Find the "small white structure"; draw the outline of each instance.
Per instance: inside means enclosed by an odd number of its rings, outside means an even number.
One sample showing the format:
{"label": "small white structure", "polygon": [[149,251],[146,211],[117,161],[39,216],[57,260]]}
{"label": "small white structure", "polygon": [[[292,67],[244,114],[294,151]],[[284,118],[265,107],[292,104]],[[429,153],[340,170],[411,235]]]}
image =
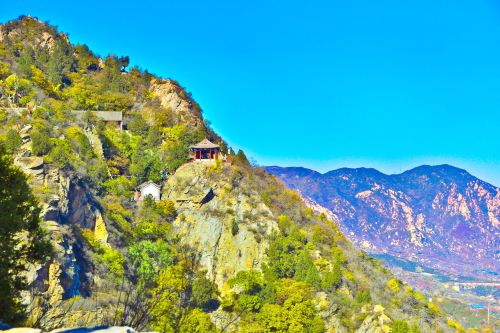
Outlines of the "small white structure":
{"label": "small white structure", "polygon": [[148,181],[138,186],[134,197],[135,201],[141,201],[148,196],[152,196],[155,201],[157,201],[161,199],[161,186],[157,184],[152,181]]}

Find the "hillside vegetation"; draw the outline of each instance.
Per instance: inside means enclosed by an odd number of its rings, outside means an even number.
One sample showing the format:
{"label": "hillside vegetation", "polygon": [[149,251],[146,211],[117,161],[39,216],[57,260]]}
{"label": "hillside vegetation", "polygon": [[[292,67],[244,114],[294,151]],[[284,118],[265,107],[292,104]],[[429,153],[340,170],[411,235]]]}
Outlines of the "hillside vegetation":
{"label": "hillside vegetation", "polygon": [[[0,138],[16,164],[29,175],[29,182],[41,208],[40,222],[50,238],[53,249],[48,257],[29,267],[24,278],[29,287],[16,296],[24,306],[24,319],[0,308],[0,321],[35,326],[48,330],[65,326],[128,325],[140,330],[154,330],[162,332],[447,332],[463,331],[458,324],[422,295],[396,279],[375,260],[354,249],[333,222],[307,208],[296,193],[286,189],[278,179],[249,164],[243,152],[233,155],[233,163],[196,164],[188,163],[188,146],[206,137],[227,149],[225,143],[207,126],[199,106],[176,81],[159,78],[139,68],[129,68],[129,57],[108,56],[101,58],[84,45],[72,45],[64,34],[32,17],[23,17],[0,26]],[[148,179],[162,184],[162,198],[159,202],[148,199],[138,203],[132,200],[134,188]],[[71,115],[72,110],[124,111],[128,129],[122,131],[118,125],[104,122],[88,111],[81,119]],[[207,200],[201,199],[208,190],[215,194]]]}

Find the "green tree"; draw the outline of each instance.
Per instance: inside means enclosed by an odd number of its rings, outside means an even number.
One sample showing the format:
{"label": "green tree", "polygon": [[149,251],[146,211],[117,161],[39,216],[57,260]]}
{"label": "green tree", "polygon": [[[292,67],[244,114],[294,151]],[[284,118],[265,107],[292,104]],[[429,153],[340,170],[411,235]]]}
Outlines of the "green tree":
{"label": "green tree", "polygon": [[276,278],[293,278],[296,272],[299,251],[302,249],[306,242],[305,236],[299,230],[290,230],[290,234],[286,236],[280,235],[274,235],[271,240],[267,253],[268,257],[266,271]]}
{"label": "green tree", "polygon": [[173,256],[171,248],[165,241],[161,240],[153,241],[148,240],[137,242],[130,246],[128,251],[134,267],[141,282],[146,283],[153,281],[156,276],[169,265],[173,264]]}
{"label": "green tree", "polygon": [[149,170],[151,164],[151,160],[150,156],[144,149],[143,145],[141,140],[141,143],[137,145],[131,157],[132,162],[130,166],[130,171],[131,175],[137,178],[138,182],[144,181]]}
{"label": "green tree", "polygon": [[191,296],[191,300],[194,306],[203,309],[204,311],[215,310],[213,307],[213,301],[214,287],[211,281],[203,274],[198,274],[193,281],[192,285]]}
{"label": "green tree", "polygon": [[0,254],[0,321],[14,323],[23,316],[23,307],[19,300],[21,290],[26,287],[24,279],[21,274],[27,270],[27,264],[44,261],[51,252],[50,247],[45,234],[40,227],[39,218],[40,208],[27,183],[26,177],[18,168],[14,167],[13,163],[6,153],[4,148],[0,145],[0,212]]}
{"label": "green tree", "polygon": [[125,64],[124,57],[120,58],[123,60],[118,59],[115,55],[109,55],[105,60],[105,64],[101,81],[106,89],[115,92],[125,93],[129,90],[130,86],[127,76],[122,75],[122,69]]}
{"label": "green tree", "polygon": [[331,272],[327,272],[323,274],[322,287],[324,289],[328,291],[332,291],[339,287],[341,283],[342,279],[342,275],[341,271],[340,266],[337,262],[333,266],[333,267]]}
{"label": "green tree", "polygon": [[34,63],[34,51],[32,47],[28,45],[24,47],[22,51],[18,60],[19,68],[20,66],[21,72],[25,78],[30,78],[32,74],[32,69],[31,67]]}
{"label": "green tree", "polygon": [[276,300],[276,304],[265,304],[257,315],[256,318],[261,327],[258,332],[300,333],[322,333],[326,331],[325,324],[315,309],[315,305],[312,299],[310,286],[303,282],[299,282],[289,279],[285,279],[278,285]]}
{"label": "green tree", "polygon": [[8,76],[10,72],[10,67],[12,66],[8,63],[7,63],[0,61],[0,80],[2,80]]}
{"label": "green tree", "polygon": [[8,99],[9,103],[13,105],[18,105],[23,106],[27,104],[32,98],[34,93],[29,81],[25,79],[20,79],[16,74],[12,74],[6,78],[3,84],[3,87]]}
{"label": "green tree", "polygon": [[243,151],[244,150],[238,150],[234,162],[239,165],[246,166],[250,166],[250,163],[247,157]]}
{"label": "green tree", "polygon": [[57,85],[62,84],[60,85],[67,86],[71,84],[71,83],[68,77],[69,73],[77,69],[77,63],[73,53],[74,52],[71,46],[66,41],[62,39],[57,39],[55,45],[55,46],[50,56],[47,66],[47,75],[50,81]]}
{"label": "green tree", "polygon": [[138,135],[143,137],[144,138],[148,137],[149,126],[145,119],[143,118],[141,114],[138,113],[134,115],[132,119],[129,123],[127,127],[130,132],[134,135]]}
{"label": "green tree", "polygon": [[153,148],[154,148],[160,145],[161,143],[162,138],[161,137],[161,133],[158,127],[156,126],[151,126],[148,130],[147,138],[146,140],[148,147]]}
{"label": "green tree", "polygon": [[50,159],[58,168],[63,169],[70,167],[74,161],[74,157],[75,153],[72,148],[70,142],[66,140],[57,140],[55,145],[53,149],[51,150],[49,155]]}
{"label": "green tree", "polygon": [[295,269],[295,279],[309,283],[312,286],[319,288],[321,284],[321,278],[317,269],[315,266],[313,261],[310,255],[303,249],[298,256],[296,260]]}
{"label": "green tree", "polygon": [[177,332],[180,326],[181,321],[189,312],[189,299],[186,291],[189,285],[189,281],[187,277],[185,263],[182,262],[176,265],[170,266],[160,273],[157,280],[157,286],[152,291],[150,304],[151,326],[154,330],[165,332]]}
{"label": "green tree", "polygon": [[233,236],[236,236],[237,235],[239,231],[239,227],[237,222],[236,219],[232,219],[231,224],[231,232]]}
{"label": "green tree", "polygon": [[51,142],[50,137],[46,130],[33,130],[31,134],[32,146],[32,153],[35,155],[40,156],[45,155],[50,152],[53,146]]}
{"label": "green tree", "polygon": [[179,333],[212,333],[217,331],[215,326],[211,320],[209,315],[205,313],[198,309],[193,309],[189,314],[182,319],[180,324]]}
{"label": "green tree", "polygon": [[8,151],[12,153],[16,152],[18,148],[22,145],[22,140],[17,130],[11,129],[10,128],[6,135],[6,140],[5,145]]}

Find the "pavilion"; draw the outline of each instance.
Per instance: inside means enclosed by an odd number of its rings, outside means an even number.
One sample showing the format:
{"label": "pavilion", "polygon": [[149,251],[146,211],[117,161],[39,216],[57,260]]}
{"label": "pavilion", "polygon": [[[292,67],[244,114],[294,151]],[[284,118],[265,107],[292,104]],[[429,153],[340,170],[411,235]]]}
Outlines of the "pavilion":
{"label": "pavilion", "polygon": [[197,144],[190,146],[190,151],[192,152],[194,161],[213,161],[219,158],[220,146],[211,142],[206,138]]}

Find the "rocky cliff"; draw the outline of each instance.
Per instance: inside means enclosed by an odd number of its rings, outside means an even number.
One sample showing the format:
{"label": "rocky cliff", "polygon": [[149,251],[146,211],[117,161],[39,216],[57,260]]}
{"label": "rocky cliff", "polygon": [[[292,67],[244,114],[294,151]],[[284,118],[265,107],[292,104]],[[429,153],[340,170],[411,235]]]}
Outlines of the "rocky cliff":
{"label": "rocky cliff", "polygon": [[167,182],[164,191],[166,197],[174,201],[179,215],[174,222],[175,230],[182,242],[195,250],[199,257],[199,262],[213,281],[223,290],[228,290],[227,278],[235,275],[238,271],[260,269],[265,258],[265,254],[271,234],[278,230],[275,218],[270,210],[263,202],[259,195],[244,176],[229,165],[213,165],[202,163],[189,163],[181,167]]}
{"label": "rocky cliff", "polygon": [[498,275],[498,263],[500,204],[500,189],[476,178],[465,171],[448,165],[422,166],[397,175],[386,175],[373,169],[340,169],[321,174],[311,170],[296,168],[267,167],[266,170],[282,179],[288,186],[299,191],[313,207],[328,214],[336,221],[347,236],[359,247],[371,253],[385,253],[418,262],[428,267],[437,268],[449,274],[479,276],[494,278],[490,273]]}

